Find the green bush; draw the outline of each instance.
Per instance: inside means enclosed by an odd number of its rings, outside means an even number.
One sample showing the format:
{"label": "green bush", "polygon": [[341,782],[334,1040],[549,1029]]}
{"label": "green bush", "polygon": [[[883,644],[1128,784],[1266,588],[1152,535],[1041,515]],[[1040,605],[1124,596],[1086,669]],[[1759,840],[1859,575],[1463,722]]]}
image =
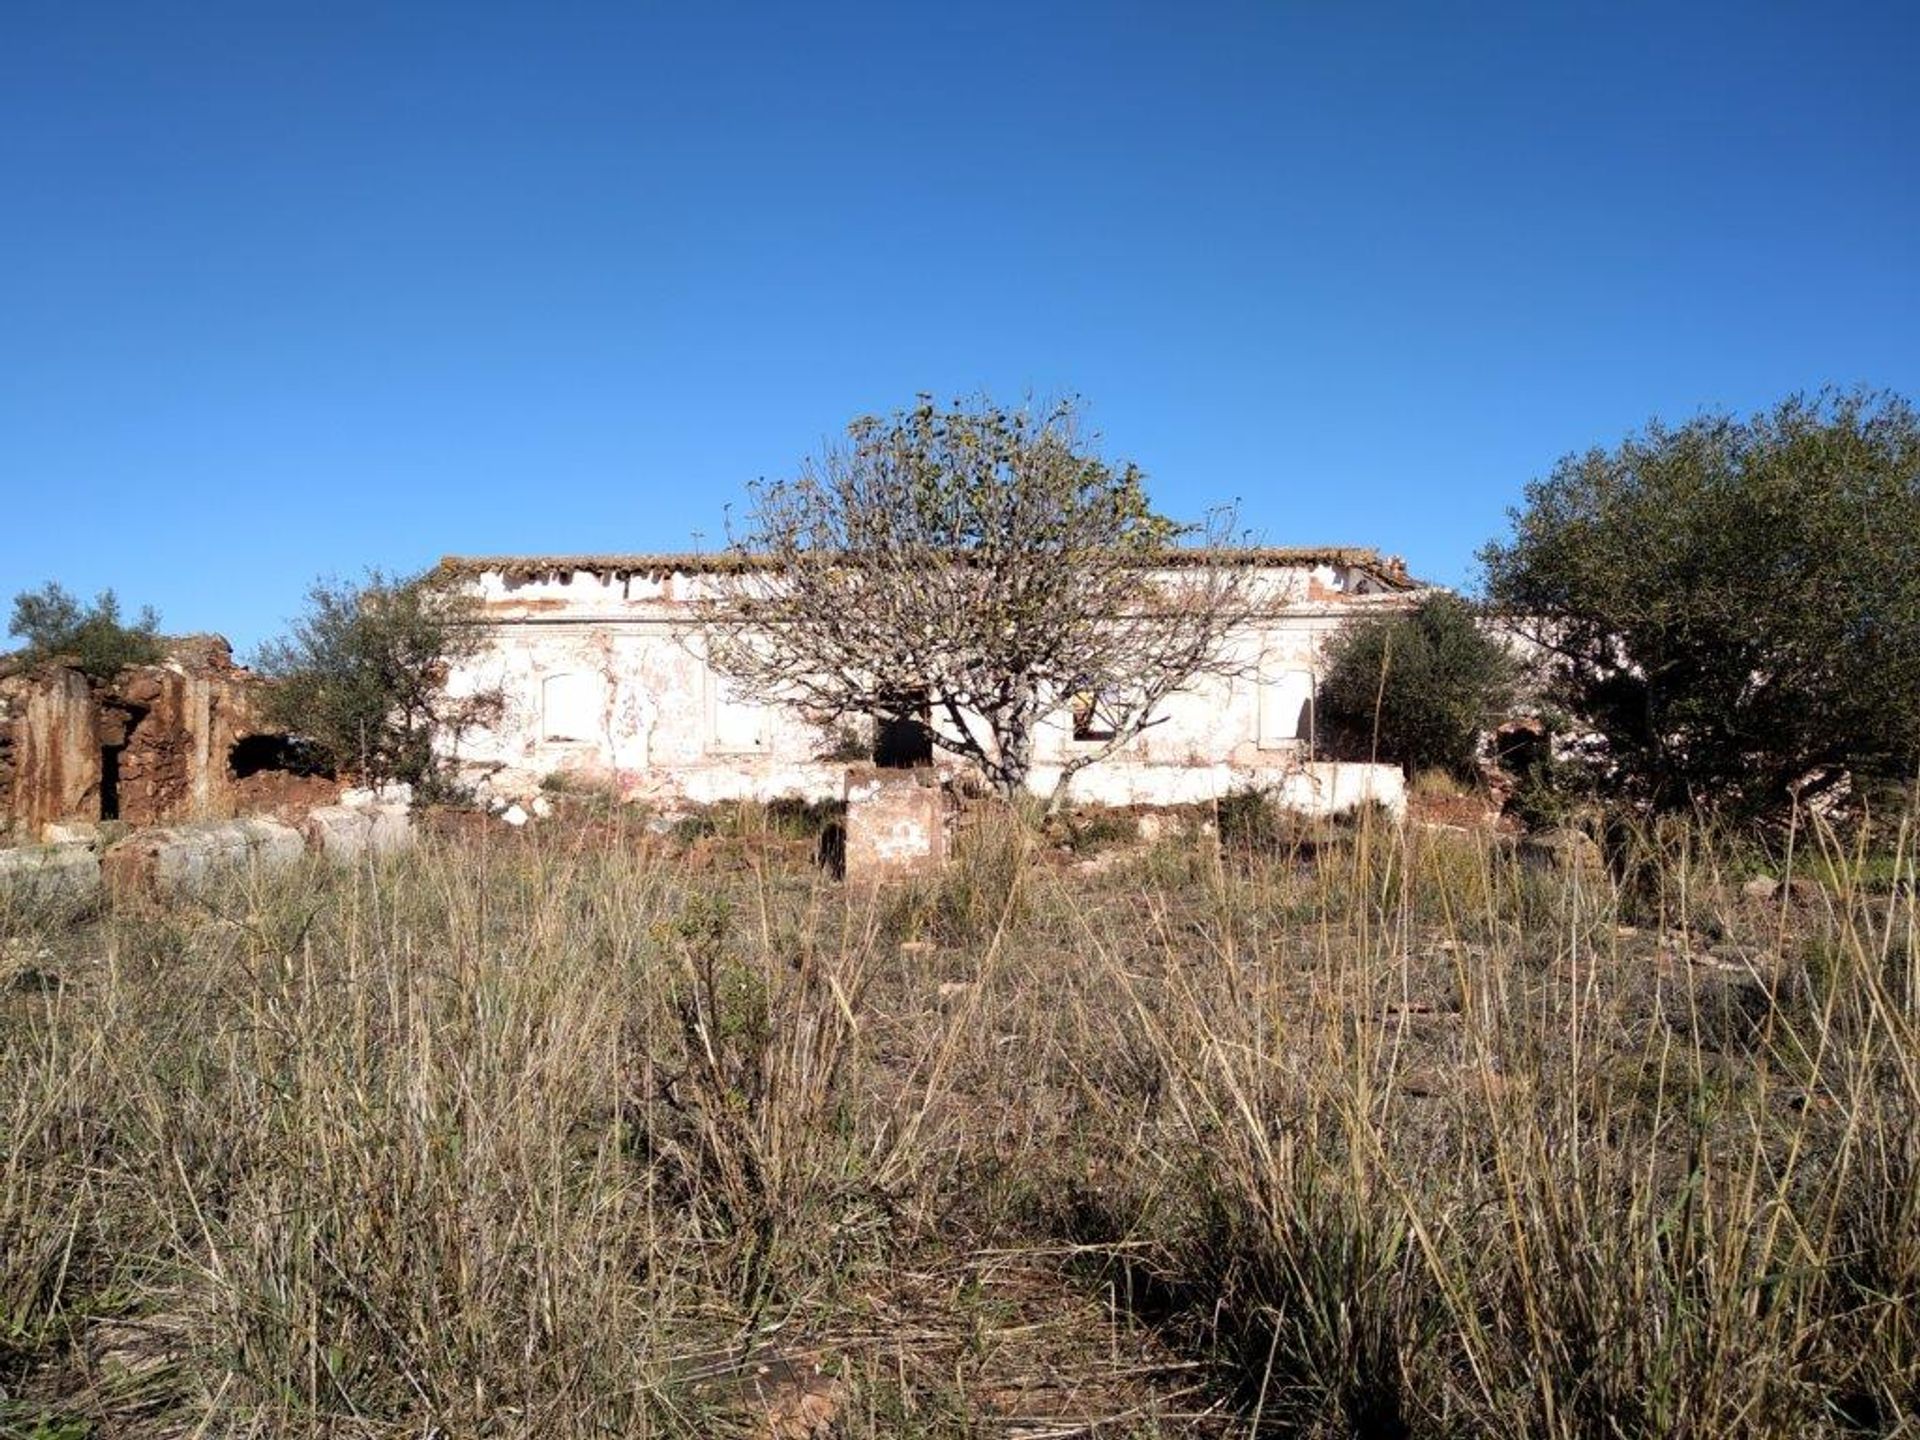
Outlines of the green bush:
{"label": "green bush", "polygon": [[98,681],[108,681],[131,666],[158,662],[163,652],[157,612],[145,606],[130,624],[122,620],[118,599],[112,589],[103,590],[88,608],[57,582],[49,582],[37,590],[16,594],[8,633],[24,642],[15,658],[29,665],[58,659],[72,665]]}
{"label": "green bush", "polygon": [[266,702],[274,720],[319,748],[336,769],[356,773],[369,783],[406,782],[432,791],[446,787],[435,741],[481,721],[499,702],[496,694],[449,696],[445,683],[454,665],[476,653],[482,641],[470,599],[432,573],[404,580],[374,570],[357,586],[334,580],[318,580],[309,592],[308,609],[286,636],[261,647],[254,666],[277,683]]}
{"label": "green bush", "polygon": [[1099,808],[1092,808],[1062,816],[1060,828],[1065,845],[1076,856],[1090,856],[1137,842],[1140,836],[1140,823],[1136,815]]}
{"label": "green bush", "polygon": [[1920,416],[1899,397],[1832,393],[1793,398],[1751,419],[1709,414],[1674,429],[1655,424],[1614,448],[1569,456],[1528,488],[1510,538],[1483,551],[1489,596],[1517,624],[1534,629],[1551,654],[1553,698],[1606,741],[1604,779],[1618,796],[1652,809],[1760,815],[1850,781],[1856,789],[1879,776],[1910,780],[1920,759],[1920,491]]}
{"label": "green bush", "polygon": [[1266,790],[1256,787],[1237,787],[1219,798],[1216,810],[1218,834],[1222,845],[1230,849],[1265,850],[1283,848],[1288,837],[1288,829],[1285,818]]}
{"label": "green bush", "polygon": [[1510,710],[1517,688],[1518,665],[1506,648],[1480,627],[1474,608],[1458,597],[1437,593],[1406,613],[1372,616],[1347,623],[1328,645],[1318,700],[1318,726],[1339,754],[1398,762],[1411,774],[1424,769],[1441,769],[1464,778],[1472,775],[1480,733]]}

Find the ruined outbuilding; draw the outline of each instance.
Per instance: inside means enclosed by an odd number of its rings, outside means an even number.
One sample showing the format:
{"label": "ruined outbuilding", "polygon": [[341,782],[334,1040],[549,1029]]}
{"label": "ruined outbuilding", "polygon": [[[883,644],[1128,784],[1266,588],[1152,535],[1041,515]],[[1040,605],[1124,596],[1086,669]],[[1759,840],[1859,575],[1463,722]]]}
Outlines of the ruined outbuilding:
{"label": "ruined outbuilding", "polygon": [[[672,807],[745,799],[839,800],[847,793],[849,763],[911,766],[932,760],[923,735],[829,733],[789,707],[744,694],[708,662],[697,605],[751,562],[725,554],[448,558],[440,570],[474,597],[487,639],[479,654],[448,677],[452,693],[498,695],[497,719],[462,733],[447,754],[463,780],[497,803],[527,803],[544,787],[578,787]],[[1264,787],[1303,811],[1329,811],[1374,801],[1398,809],[1405,795],[1397,767],[1331,763],[1316,738],[1312,706],[1325,641],[1351,616],[1412,605],[1426,592],[1400,562],[1367,549],[1251,549],[1186,552],[1168,563],[1231,565],[1251,570],[1256,613],[1233,641],[1235,677],[1205,677],[1166,702],[1158,721],[1107,759],[1074,775],[1071,798],[1081,803],[1162,806],[1210,800],[1238,787]],[[1066,759],[1103,743],[1095,715],[1064,707],[1038,738],[1030,783],[1050,792]]]}
{"label": "ruined outbuilding", "polygon": [[304,771],[292,742],[265,719],[261,703],[264,681],[233,663],[226,640],[210,635],[172,641],[161,663],[131,667],[109,682],[98,682],[66,664],[51,662],[0,675],[0,843],[28,844],[114,820],[141,827],[298,809],[337,798],[338,784]]}

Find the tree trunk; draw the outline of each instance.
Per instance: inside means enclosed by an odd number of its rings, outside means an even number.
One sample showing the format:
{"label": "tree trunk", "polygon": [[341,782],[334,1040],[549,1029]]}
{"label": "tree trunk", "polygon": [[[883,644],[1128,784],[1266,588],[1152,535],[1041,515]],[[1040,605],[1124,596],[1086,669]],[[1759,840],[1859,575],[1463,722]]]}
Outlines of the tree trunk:
{"label": "tree trunk", "polygon": [[1032,763],[1033,707],[1029,696],[1021,692],[1007,709],[994,718],[994,730],[999,752],[999,763],[994,777],[995,787],[1004,799],[1013,802],[1025,787]]}

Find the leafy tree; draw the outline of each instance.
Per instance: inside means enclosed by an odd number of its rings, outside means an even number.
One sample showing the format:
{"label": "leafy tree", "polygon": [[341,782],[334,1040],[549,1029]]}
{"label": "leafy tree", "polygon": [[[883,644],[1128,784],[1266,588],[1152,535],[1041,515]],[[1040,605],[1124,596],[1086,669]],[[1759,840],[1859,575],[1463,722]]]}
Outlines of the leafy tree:
{"label": "leafy tree", "polygon": [[1920,756],[1920,418],[1903,398],[1882,394],[1828,392],[1791,398],[1751,419],[1713,413],[1672,429],[1656,423],[1611,449],[1569,456],[1528,488],[1510,537],[1482,553],[1490,597],[1551,657],[1557,699],[1605,737],[1612,782],[1622,793],[1654,808],[1711,807],[1754,815],[1847,778],[1910,777]]}
{"label": "leafy tree", "polygon": [[751,516],[734,539],[737,571],[703,608],[710,658],[748,693],[795,704],[822,724],[912,720],[926,709],[932,744],[975,765],[1003,797],[1024,789],[1042,725],[1068,723],[1077,708],[1086,745],[1069,754],[1054,793],[1061,796],[1072,773],[1107,756],[1154,721],[1156,705],[1203,674],[1223,668],[1222,642],[1246,610],[1244,574],[1232,567],[1185,564],[1196,552],[1176,548],[1183,539],[1224,539],[1231,517],[1219,511],[1203,526],[1180,525],[1152,511],[1137,466],[1110,465],[1093,453],[1070,402],[1042,410],[1008,410],[983,399],[941,410],[925,397],[911,410],[855,421],[845,446],[830,450],[795,477],[754,487]]}
{"label": "leafy tree", "polygon": [[373,569],[359,586],[323,578],[310,588],[307,608],[285,637],[263,645],[254,666],[276,682],[266,702],[273,719],[318,748],[336,769],[355,772],[372,784],[403,780],[432,793],[446,784],[436,754],[435,739],[481,721],[494,696],[449,696],[445,683],[453,666],[477,652],[481,640],[473,616],[473,601],[434,574],[402,579]]}
{"label": "leafy tree", "polygon": [[1482,629],[1472,605],[1454,595],[1436,594],[1423,599],[1413,610],[1365,617],[1348,622],[1328,644],[1317,702],[1317,723],[1343,752],[1374,755],[1400,763],[1408,772],[1438,767],[1463,777],[1472,775],[1480,733],[1508,713],[1514,701],[1519,667],[1505,645]]}
{"label": "leafy tree", "polygon": [[130,625],[122,620],[118,599],[111,588],[99,593],[89,608],[56,582],[48,582],[38,590],[16,594],[8,633],[24,642],[16,657],[27,664],[62,659],[98,681],[108,681],[130,666],[157,662],[163,655],[157,612],[145,606]]}

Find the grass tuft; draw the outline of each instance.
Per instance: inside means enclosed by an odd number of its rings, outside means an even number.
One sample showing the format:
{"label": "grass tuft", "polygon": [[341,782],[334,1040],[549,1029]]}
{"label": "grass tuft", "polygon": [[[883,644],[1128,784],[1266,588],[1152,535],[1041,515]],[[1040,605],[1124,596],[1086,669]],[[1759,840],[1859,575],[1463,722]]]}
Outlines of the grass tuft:
{"label": "grass tuft", "polygon": [[1912,859],[1800,835],[1764,864],[1789,884],[1754,898],[1755,855],[1696,829],[1608,839],[1609,866],[1543,864],[1494,836],[1397,829],[1380,816],[1303,828],[1244,796],[1221,803],[1217,839],[1194,826],[1098,867],[1048,862],[1044,836],[1016,813],[976,810],[941,875],[879,892],[836,884],[807,843],[831,814],[743,809],[694,843],[631,826],[581,844],[564,835],[446,836],[363,870],[241,877],[202,898],[135,910],[0,896],[0,1435],[1205,1435],[1609,1437],[1912,1435],[1920,1377],[1920,1020]]}

